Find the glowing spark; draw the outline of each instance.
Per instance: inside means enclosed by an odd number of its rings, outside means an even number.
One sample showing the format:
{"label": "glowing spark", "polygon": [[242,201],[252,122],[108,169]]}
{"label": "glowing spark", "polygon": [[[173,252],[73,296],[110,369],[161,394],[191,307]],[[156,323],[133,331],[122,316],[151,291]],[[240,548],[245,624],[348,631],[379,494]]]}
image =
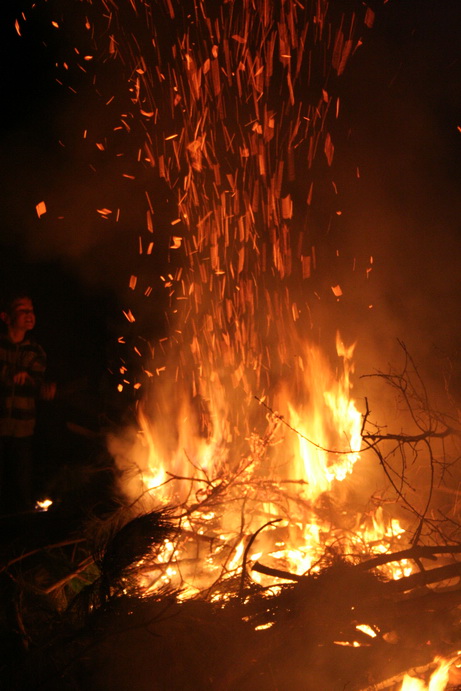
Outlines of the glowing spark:
{"label": "glowing spark", "polygon": [[332,286],[331,289],[334,295],[339,298],[340,297],[343,295],[343,292],[339,284],[334,286]]}
{"label": "glowing spark", "polygon": [[36,206],[36,211],[39,218],[44,215],[47,211],[45,202],[43,201],[41,202],[39,202]]}
{"label": "glowing spark", "polygon": [[123,313],[127,320],[131,323],[135,322],[135,318],[130,310],[127,311],[123,311]]}

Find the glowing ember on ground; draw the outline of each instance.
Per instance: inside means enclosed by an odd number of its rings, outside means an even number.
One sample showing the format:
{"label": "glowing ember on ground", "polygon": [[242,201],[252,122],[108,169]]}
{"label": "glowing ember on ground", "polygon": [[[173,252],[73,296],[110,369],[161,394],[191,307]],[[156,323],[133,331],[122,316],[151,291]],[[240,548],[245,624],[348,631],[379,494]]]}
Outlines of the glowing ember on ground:
{"label": "glowing ember on ground", "polygon": [[51,499],[46,499],[42,500],[38,500],[35,505],[35,510],[40,511],[48,511],[48,509],[52,506],[53,502]]}

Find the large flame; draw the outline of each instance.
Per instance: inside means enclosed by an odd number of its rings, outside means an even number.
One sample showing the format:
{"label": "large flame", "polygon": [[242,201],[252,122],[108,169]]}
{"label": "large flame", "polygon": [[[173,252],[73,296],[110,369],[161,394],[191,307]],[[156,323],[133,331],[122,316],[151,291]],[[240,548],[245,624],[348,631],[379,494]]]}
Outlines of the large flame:
{"label": "large flame", "polygon": [[330,490],[334,480],[343,480],[351,472],[359,456],[362,441],[361,436],[362,417],[350,395],[350,374],[352,370],[351,358],[354,350],[353,346],[346,349],[338,336],[337,343],[337,352],[342,361],[342,373],[339,378],[335,378],[320,351],[312,346],[307,348],[304,360],[308,363],[304,373],[305,390],[309,392],[308,405],[296,408],[289,400],[287,404],[290,414],[290,424],[297,432],[298,451],[295,456],[290,472],[294,477],[303,477],[308,484],[309,499],[315,499],[323,492]]}
{"label": "large flame", "polygon": [[[186,538],[178,543],[167,543],[161,555],[158,574],[145,580],[147,589],[166,582],[182,586],[188,594],[206,587],[224,575],[240,571],[245,550],[252,536],[266,524],[269,528],[260,534],[245,557],[250,564],[261,560],[267,566],[295,574],[302,574],[318,568],[326,551],[333,548],[344,554],[380,554],[397,545],[404,532],[397,520],[386,517],[381,507],[366,517],[351,515],[345,520],[346,508],[339,490],[353,473],[355,463],[360,457],[362,417],[351,395],[351,383],[353,346],[346,348],[338,336],[336,372],[317,346],[305,343],[296,357],[297,366],[281,384],[273,397],[277,410],[253,399],[252,406],[264,416],[248,415],[255,423],[248,435],[248,421],[242,430],[229,428],[232,418],[233,388],[225,386],[233,377],[221,371],[213,373],[208,384],[209,398],[190,396],[183,380],[157,387],[153,414],[144,403],[139,412],[140,431],[121,446],[119,438],[112,441],[112,451],[124,473],[123,490],[144,510],[161,505],[174,506]],[[408,563],[386,565],[386,574],[396,578],[411,572]],[[264,585],[278,580],[253,571],[253,578]]]}

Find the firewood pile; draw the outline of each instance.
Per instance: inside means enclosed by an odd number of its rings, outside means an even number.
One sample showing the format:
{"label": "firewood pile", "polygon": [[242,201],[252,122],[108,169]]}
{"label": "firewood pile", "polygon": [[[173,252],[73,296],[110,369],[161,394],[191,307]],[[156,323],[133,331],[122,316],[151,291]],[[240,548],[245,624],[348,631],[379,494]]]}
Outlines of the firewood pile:
{"label": "firewood pile", "polygon": [[[150,557],[154,546],[175,530],[167,512],[153,512],[132,520],[111,539],[102,553],[96,557],[99,577],[86,587],[60,612],[56,601],[54,616],[46,620],[36,612],[58,588],[42,588],[40,604],[39,587],[24,586],[22,628],[31,646],[20,668],[9,672],[10,689],[50,689],[121,690],[211,689],[215,690],[278,689],[321,689],[338,690],[399,689],[404,674],[412,669],[429,674],[436,656],[455,657],[461,642],[460,544],[431,547],[418,546],[353,564],[331,554],[331,564],[316,574],[300,576],[254,564],[254,568],[285,582],[275,591],[255,584],[246,577],[234,577],[218,585],[227,594],[226,600],[214,600],[204,596],[182,601],[178,592],[166,588],[147,598],[129,584],[141,559]],[[376,570],[385,563],[404,559],[413,561],[418,571],[398,580],[386,580]]]}
{"label": "firewood pile", "polygon": [[[95,521],[61,540],[5,558],[0,572],[3,594],[21,655],[3,661],[2,686],[11,690],[160,691],[179,689],[225,691],[300,691],[324,689],[330,691],[399,691],[406,672],[428,679],[438,657],[455,660],[461,649],[461,544],[456,508],[457,492],[442,485],[442,476],[453,474],[456,466],[449,463],[448,441],[459,436],[454,421],[431,411],[425,417],[418,412],[418,431],[410,434],[367,431],[368,412],[364,417],[363,443],[377,458],[391,487],[394,505],[403,504],[413,525],[403,542],[391,541],[385,550],[367,549],[350,553],[335,537],[314,567],[300,574],[267,558],[270,549],[253,558],[250,549],[263,531],[273,531],[280,538],[279,519],[261,521],[259,529],[245,536],[245,548],[236,567],[229,568],[229,554],[223,549],[224,565],[212,585],[184,598],[185,582],[176,584],[152,576],[149,588],[139,574],[166,572],[168,567],[186,560],[180,546],[191,541],[191,528],[197,528],[196,543],[210,551],[216,538],[206,534],[205,514],[228,511],[229,502],[251,506],[243,489],[250,490],[254,507],[260,504],[257,492],[279,504],[283,516],[302,504],[290,485],[289,502],[279,484],[257,476],[252,482],[246,474],[249,465],[239,466],[234,474],[213,480],[199,502],[133,514],[133,507],[123,506],[106,520]],[[427,458],[429,486],[422,485],[416,499],[412,493],[408,461],[411,456],[419,470]],[[336,520],[342,512],[332,503],[321,501],[309,510],[319,518]],[[398,377],[389,380],[405,393],[410,410],[416,410],[415,400],[409,397],[408,381]],[[396,448],[408,466],[400,475],[395,470]],[[161,563],[160,554],[166,541],[174,547],[168,561]],[[402,564],[400,576],[392,579],[388,571],[391,564]],[[447,688],[459,688],[454,677]],[[443,455],[436,449],[443,442]]]}

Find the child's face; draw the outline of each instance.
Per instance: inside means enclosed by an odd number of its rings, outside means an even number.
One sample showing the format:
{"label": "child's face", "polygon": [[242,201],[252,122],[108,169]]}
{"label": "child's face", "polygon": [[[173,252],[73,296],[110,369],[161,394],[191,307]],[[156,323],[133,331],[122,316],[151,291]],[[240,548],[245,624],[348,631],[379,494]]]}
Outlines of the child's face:
{"label": "child's face", "polygon": [[29,298],[23,297],[25,298],[18,298],[13,302],[9,319],[9,324],[11,327],[19,330],[28,331],[34,328],[36,319],[32,302]]}

